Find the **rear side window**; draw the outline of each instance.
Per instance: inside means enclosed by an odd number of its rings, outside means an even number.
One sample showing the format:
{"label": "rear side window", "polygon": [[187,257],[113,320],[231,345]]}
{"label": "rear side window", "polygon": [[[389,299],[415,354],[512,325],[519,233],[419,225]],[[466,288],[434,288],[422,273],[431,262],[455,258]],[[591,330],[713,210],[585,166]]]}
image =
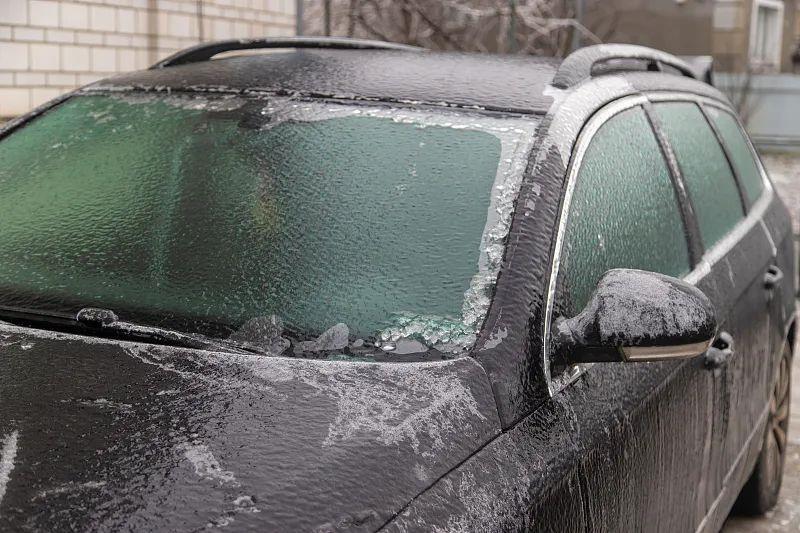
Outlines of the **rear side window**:
{"label": "rear side window", "polygon": [[706,247],[710,247],[733,228],[744,216],[740,194],[728,161],[711,128],[697,105],[690,102],[669,102],[654,105],[656,113],[675,152],[688,192],[696,213],[703,241]]}
{"label": "rear side window", "polygon": [[668,168],[654,134],[642,108],[636,107],[616,115],[600,128],[588,147],[578,174],[569,210],[563,244],[558,303],[560,312],[572,316],[584,307],[601,276],[609,269],[623,267],[659,272],[674,276],[683,276],[690,270],[689,258],[683,222]]}
{"label": "rear side window", "polygon": [[752,151],[744,135],[735,118],[729,113],[712,107],[708,107],[709,112],[716,125],[729,152],[734,166],[750,203],[754,203],[760,195],[763,189],[763,181]]}

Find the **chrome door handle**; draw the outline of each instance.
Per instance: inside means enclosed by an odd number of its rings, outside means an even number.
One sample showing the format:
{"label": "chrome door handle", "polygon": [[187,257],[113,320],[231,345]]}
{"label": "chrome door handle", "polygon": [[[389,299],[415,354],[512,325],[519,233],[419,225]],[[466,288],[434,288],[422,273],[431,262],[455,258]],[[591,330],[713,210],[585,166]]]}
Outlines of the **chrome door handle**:
{"label": "chrome door handle", "polygon": [[774,289],[781,281],[783,278],[783,274],[780,268],[775,265],[771,265],[767,270],[764,276],[764,285],[765,289],[770,290]]}
{"label": "chrome door handle", "polygon": [[704,366],[708,369],[714,369],[719,368],[725,365],[733,353],[733,337],[727,332],[724,331],[719,333],[715,340],[704,356]]}

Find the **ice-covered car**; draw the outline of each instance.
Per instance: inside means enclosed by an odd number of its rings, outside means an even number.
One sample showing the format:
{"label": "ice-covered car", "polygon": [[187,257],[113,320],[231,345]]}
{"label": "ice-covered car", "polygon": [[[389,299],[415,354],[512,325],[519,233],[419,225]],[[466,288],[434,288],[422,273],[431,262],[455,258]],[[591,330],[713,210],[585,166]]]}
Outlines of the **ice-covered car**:
{"label": "ice-covered car", "polygon": [[[0,129],[0,531],[194,531],[207,527],[262,531],[653,531],[717,530],[733,506],[762,513],[777,499],[786,447],[790,361],[795,333],[795,268],[789,218],[728,101],[681,60],[652,49],[615,45],[584,48],[564,60],[428,52],[403,46],[334,39],[276,39],[199,45],[146,70],[105,79],[37,109]],[[235,55],[236,50],[264,48],[264,54]]]}

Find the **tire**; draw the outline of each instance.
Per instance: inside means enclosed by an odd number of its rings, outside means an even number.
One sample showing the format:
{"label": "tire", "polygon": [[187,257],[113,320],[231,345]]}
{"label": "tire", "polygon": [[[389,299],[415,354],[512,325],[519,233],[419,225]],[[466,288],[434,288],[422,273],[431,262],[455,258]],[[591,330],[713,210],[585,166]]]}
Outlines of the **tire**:
{"label": "tire", "polygon": [[787,341],[784,346],[777,379],[771,397],[767,425],[758,460],[750,477],[743,488],[735,505],[735,510],[743,514],[761,515],[773,508],[777,502],[782,481],[786,452],[790,405],[791,401],[791,351]]}

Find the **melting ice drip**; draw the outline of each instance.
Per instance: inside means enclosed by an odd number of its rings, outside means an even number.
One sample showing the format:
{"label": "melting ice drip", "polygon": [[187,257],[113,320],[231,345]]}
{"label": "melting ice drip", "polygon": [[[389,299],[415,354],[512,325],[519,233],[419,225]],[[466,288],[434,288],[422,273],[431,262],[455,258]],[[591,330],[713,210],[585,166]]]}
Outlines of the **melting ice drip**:
{"label": "melting ice drip", "polygon": [[4,436],[2,449],[0,451],[0,503],[2,503],[10,477],[10,475],[14,467],[14,463],[17,451],[18,433],[16,430],[11,433]]}

